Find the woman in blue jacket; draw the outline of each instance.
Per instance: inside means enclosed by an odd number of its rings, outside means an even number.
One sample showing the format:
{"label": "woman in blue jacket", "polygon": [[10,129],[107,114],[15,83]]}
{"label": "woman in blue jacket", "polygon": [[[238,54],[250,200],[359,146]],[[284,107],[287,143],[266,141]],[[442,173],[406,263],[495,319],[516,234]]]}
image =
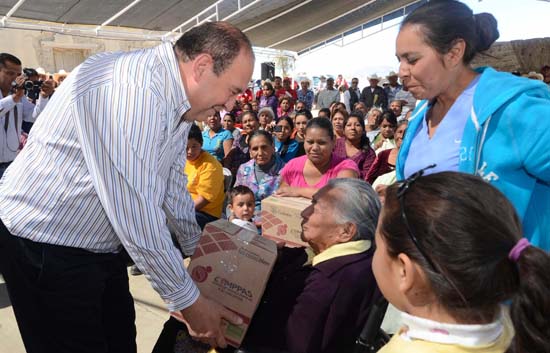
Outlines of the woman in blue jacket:
{"label": "woman in blue jacket", "polygon": [[550,91],[543,83],[496,71],[490,68],[472,69],[469,65],[476,54],[488,49],[499,36],[496,19],[489,13],[474,14],[466,5],[454,0],[427,3],[408,15],[403,22],[398,36],[396,52],[400,63],[400,76],[405,86],[420,101],[412,115],[398,158],[396,171],[398,180],[407,177],[416,171],[432,164],[437,165],[428,172],[449,171],[459,171],[478,175],[502,191],[513,203],[523,223],[524,232],[532,243],[546,250],[550,249],[550,106]]}

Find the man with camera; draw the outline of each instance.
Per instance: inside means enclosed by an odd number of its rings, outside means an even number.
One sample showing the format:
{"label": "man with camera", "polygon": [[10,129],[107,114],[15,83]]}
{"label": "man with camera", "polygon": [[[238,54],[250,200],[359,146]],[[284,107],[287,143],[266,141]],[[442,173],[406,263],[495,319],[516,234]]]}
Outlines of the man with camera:
{"label": "man with camera", "polygon": [[44,82],[40,88],[40,93],[35,105],[29,101],[25,95],[26,88],[34,88],[34,82],[29,80],[22,72],[21,61],[16,57],[7,53],[0,53],[0,177],[15,158],[19,149],[23,121],[29,122],[33,122],[43,110],[48,102],[48,97],[53,93],[53,83],[49,80]]}

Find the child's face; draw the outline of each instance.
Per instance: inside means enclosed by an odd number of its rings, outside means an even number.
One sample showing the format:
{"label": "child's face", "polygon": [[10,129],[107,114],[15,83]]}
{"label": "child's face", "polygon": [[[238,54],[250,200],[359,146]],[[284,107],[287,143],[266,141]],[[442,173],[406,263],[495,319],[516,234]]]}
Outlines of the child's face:
{"label": "child's face", "polygon": [[254,215],[255,205],[255,201],[253,195],[249,194],[243,194],[239,195],[236,195],[233,199],[230,205],[230,209],[233,213],[234,217],[246,221],[250,221]]}
{"label": "child's face", "polygon": [[383,137],[389,139],[393,138],[394,134],[394,128],[385,118],[380,125],[380,130]]}
{"label": "child's face", "polygon": [[403,310],[403,299],[400,291],[399,290],[399,281],[395,279],[398,278],[398,267],[395,266],[396,259],[392,258],[388,253],[383,237],[380,233],[380,224],[382,220],[382,215],[379,221],[379,226],[376,231],[375,238],[376,250],[373,258],[372,267],[376,280],[381,292],[387,300],[400,310]]}

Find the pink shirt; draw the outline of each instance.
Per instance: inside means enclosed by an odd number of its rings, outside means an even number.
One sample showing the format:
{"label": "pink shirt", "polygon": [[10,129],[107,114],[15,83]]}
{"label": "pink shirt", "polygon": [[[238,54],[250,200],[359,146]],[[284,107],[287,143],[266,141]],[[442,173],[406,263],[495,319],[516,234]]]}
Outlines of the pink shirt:
{"label": "pink shirt", "polygon": [[320,188],[326,185],[330,179],[337,177],[338,173],[344,170],[354,170],[359,176],[359,170],[357,164],[353,161],[349,159],[343,159],[336,157],[333,153],[330,167],[322,176],[319,182],[314,185],[309,185],[305,180],[303,172],[305,164],[307,160],[307,154],[290,160],[280,172],[282,180],[291,187],[311,187]]}

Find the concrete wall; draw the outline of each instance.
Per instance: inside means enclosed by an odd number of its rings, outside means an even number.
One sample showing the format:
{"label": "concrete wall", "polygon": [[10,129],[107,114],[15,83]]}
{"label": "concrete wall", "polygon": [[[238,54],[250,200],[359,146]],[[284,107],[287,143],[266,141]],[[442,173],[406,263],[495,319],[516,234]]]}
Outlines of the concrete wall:
{"label": "concrete wall", "polygon": [[550,38],[535,38],[537,39],[520,40],[505,42],[496,42],[487,53],[491,56],[478,56],[472,63],[474,67],[483,66],[490,66],[501,71],[519,71],[524,74],[533,71],[540,72],[541,67],[545,65],[550,65]]}
{"label": "concrete wall", "polygon": [[[100,52],[109,51],[124,51],[154,46],[160,42],[152,41],[128,41],[81,37],[69,35],[59,34],[43,31],[32,31],[8,29],[2,29],[0,32],[0,51],[7,52],[16,56],[23,62],[23,67],[42,67],[47,71],[52,73],[60,69],[55,67],[53,50],[56,49],[77,49],[84,50],[89,56]],[[72,67],[62,68],[68,71],[73,69]]]}
{"label": "concrete wall", "polygon": [[[16,56],[23,62],[23,67],[42,67],[48,72],[54,73],[61,69],[71,71],[74,67],[56,67],[54,57],[54,49],[77,49],[85,51],[85,57],[98,53],[108,51],[126,51],[150,47],[160,44],[160,41],[136,41],[114,40],[67,35],[44,31],[33,31],[9,29],[0,29],[0,52],[7,52]],[[259,79],[261,75],[261,62],[277,62],[276,75],[283,75],[285,71],[293,71],[295,58],[292,53],[269,49],[259,48],[255,50],[256,60],[253,77]],[[285,63],[285,68],[281,68],[281,62]]]}

